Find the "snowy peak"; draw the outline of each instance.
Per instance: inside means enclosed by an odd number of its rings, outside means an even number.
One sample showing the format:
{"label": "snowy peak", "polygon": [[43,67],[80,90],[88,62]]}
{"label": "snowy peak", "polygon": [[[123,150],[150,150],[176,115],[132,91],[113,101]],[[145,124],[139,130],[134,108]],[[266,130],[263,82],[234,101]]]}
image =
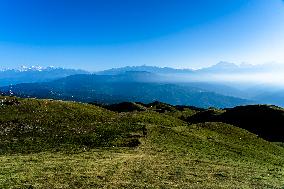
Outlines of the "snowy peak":
{"label": "snowy peak", "polygon": [[227,62],[220,62],[212,66],[205,68],[203,68],[196,71],[201,72],[224,72],[231,71],[229,72],[233,71],[238,70],[240,67],[237,65],[233,63]]}
{"label": "snowy peak", "polygon": [[231,68],[235,69],[233,68],[238,68],[240,67],[236,65],[236,64],[228,62],[220,61],[222,62],[220,62],[215,65],[211,67],[213,67],[221,69],[233,69]]}
{"label": "snowy peak", "polygon": [[[21,66],[21,67],[14,69],[5,69],[8,70],[12,70],[22,72],[36,71],[37,72],[46,71],[55,70],[59,69],[64,70],[64,68],[62,68],[51,66],[46,67],[40,66]],[[71,69],[67,69],[65,70],[69,70]]]}
{"label": "snowy peak", "polygon": [[70,69],[69,69],[50,67],[33,66],[29,67],[25,66],[21,66],[20,68],[16,69],[2,69],[0,72],[0,86],[14,85],[15,84],[24,83],[45,82],[65,77],[72,75],[81,74],[88,74],[90,73],[82,70]]}
{"label": "snowy peak", "polygon": [[18,69],[17,70],[21,72],[30,71],[42,71],[43,69],[47,69],[46,68],[39,66],[33,66],[29,67],[25,66],[22,66]]}

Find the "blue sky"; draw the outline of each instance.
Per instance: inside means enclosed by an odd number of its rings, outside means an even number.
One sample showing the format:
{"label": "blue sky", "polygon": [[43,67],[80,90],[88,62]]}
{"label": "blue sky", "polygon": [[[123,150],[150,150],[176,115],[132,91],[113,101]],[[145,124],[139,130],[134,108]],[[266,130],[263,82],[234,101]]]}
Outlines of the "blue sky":
{"label": "blue sky", "polygon": [[77,68],[92,70],[99,70],[116,67],[140,65],[167,66],[179,68],[196,68],[211,65],[221,61],[228,61],[238,63],[245,62],[255,64],[270,62],[284,63],[284,4],[282,0],[160,0],[24,0],[0,0],[0,67],[17,67],[23,65],[55,66]]}

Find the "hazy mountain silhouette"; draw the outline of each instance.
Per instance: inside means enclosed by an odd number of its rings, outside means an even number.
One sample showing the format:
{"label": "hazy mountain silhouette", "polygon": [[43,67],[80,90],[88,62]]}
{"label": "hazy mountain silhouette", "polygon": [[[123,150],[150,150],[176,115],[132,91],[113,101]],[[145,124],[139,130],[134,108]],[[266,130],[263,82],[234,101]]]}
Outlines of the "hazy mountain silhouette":
{"label": "hazy mountain silhouette", "polygon": [[7,93],[10,91],[19,96],[27,97],[50,98],[86,102],[115,103],[119,102],[128,101],[136,102],[137,101],[147,103],[158,100],[171,104],[192,105],[200,107],[208,107],[212,106],[217,107],[232,107],[249,103],[250,101],[234,97],[226,96],[204,90],[188,85],[170,83],[154,82],[149,82],[149,80],[160,78],[153,74],[146,72],[126,72],[128,73],[117,75],[75,75],[49,82],[41,83],[20,84],[8,87],[1,88],[1,91]]}
{"label": "hazy mountain silhouette", "polygon": [[164,74],[168,74],[185,73],[193,73],[193,70],[189,69],[176,69],[168,67],[164,67],[148,66],[144,65],[142,66],[129,66],[118,68],[114,68],[98,72],[95,74],[104,75],[115,75],[122,74],[129,71],[150,72],[153,73]]}

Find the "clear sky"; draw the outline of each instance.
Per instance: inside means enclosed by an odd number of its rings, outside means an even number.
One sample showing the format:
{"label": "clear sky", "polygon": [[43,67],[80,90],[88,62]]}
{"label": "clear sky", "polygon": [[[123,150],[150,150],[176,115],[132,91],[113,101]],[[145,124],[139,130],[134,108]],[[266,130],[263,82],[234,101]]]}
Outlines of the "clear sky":
{"label": "clear sky", "polygon": [[167,66],[181,68],[196,68],[215,64],[221,61],[226,61],[238,63],[244,62],[255,64],[270,62],[284,63],[284,0],[138,0],[0,0],[0,67],[17,67],[23,65],[55,66],[88,69],[93,71],[116,67],[139,65]]}

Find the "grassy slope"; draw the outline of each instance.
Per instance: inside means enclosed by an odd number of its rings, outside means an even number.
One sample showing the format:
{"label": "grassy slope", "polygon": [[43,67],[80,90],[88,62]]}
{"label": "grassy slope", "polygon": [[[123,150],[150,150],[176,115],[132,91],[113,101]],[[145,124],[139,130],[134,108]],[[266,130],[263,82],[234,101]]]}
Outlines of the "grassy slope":
{"label": "grassy slope", "polygon": [[[0,163],[0,188],[97,188],[249,188],[280,188],[284,186],[284,149],[277,145],[267,142],[244,130],[222,123],[209,123],[189,125],[178,119],[178,116],[187,112],[160,114],[152,111],[128,113],[116,113],[94,106],[69,102],[63,102],[43,100],[20,99],[20,105],[0,106],[0,144],[1,148]],[[138,139],[142,144],[134,148],[128,146],[136,146]]]}

